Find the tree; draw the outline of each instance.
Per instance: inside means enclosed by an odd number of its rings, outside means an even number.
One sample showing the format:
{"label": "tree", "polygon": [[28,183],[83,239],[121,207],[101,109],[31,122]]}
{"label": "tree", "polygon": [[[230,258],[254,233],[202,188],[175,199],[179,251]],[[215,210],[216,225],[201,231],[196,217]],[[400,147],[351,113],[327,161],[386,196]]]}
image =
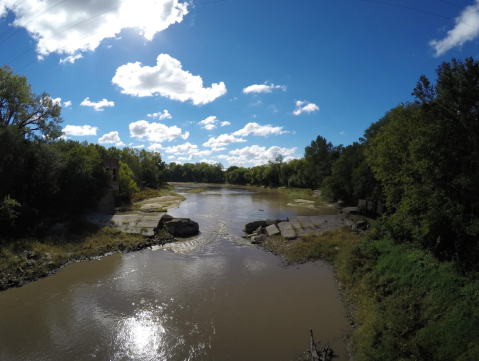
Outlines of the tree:
{"label": "tree", "polygon": [[309,186],[311,189],[315,189],[321,186],[324,178],[331,175],[331,169],[333,161],[339,156],[342,146],[334,147],[331,142],[327,142],[326,138],[318,135],[316,140],[311,142],[311,145],[305,148],[305,158],[309,166],[309,173],[307,177],[309,180]]}
{"label": "tree", "polygon": [[62,122],[61,113],[61,106],[52,100],[50,96],[45,92],[38,96],[31,91],[31,87],[27,82],[27,77],[19,75],[14,75],[11,67],[4,66],[0,68],[0,127],[5,128],[11,126],[18,128],[24,136],[38,137],[39,133],[48,139],[55,139],[61,135],[61,128],[59,124]]}

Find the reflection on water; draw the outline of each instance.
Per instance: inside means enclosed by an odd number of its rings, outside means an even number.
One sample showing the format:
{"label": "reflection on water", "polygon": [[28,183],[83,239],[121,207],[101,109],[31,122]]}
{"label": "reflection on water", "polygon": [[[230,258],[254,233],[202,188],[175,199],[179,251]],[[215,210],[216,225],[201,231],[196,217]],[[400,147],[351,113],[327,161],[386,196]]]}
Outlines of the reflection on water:
{"label": "reflection on water", "polygon": [[240,238],[242,226],[250,220],[273,217],[282,218],[294,214],[312,214],[312,210],[287,207],[287,197],[275,192],[254,192],[228,188],[213,187],[204,194],[190,194],[180,208],[170,212],[175,216],[187,216],[199,222],[202,234],[167,247],[108,257],[100,261],[84,262],[68,266],[56,275],[27,285],[0,293],[0,360],[66,360],[71,359],[126,360],[290,360],[309,347],[309,329],[313,327],[317,340],[328,341],[343,360],[347,359],[342,336],[348,325],[344,316],[345,310],[339,300],[331,268],[320,261],[286,269],[282,266],[278,257],[247,244]]}

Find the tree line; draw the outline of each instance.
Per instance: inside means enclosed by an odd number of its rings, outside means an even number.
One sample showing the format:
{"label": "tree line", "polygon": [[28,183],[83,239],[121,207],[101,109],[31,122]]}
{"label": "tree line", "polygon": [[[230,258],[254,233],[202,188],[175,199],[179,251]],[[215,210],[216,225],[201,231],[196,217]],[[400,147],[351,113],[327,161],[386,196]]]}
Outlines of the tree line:
{"label": "tree line", "polygon": [[479,62],[470,57],[462,61],[454,59],[438,66],[435,84],[422,75],[412,93],[414,101],[400,103],[366,129],[363,136],[351,145],[334,145],[320,135],[305,148],[304,157],[286,162],[279,156],[266,164],[249,168],[232,166],[224,170],[222,163],[210,164],[202,163],[166,164],[159,153],[128,148],[118,149],[60,139],[61,108],[45,93],[39,96],[33,94],[24,76],[14,75],[10,67],[1,67],[0,75],[0,232],[12,235],[29,235],[56,220],[94,210],[101,196],[106,193],[111,176],[103,167],[102,156],[120,158],[120,193],[117,201],[127,203],[135,192],[144,187],[157,188],[169,181],[222,183],[271,187],[291,187],[320,189],[327,198],[353,204],[360,198],[383,198],[387,200],[388,213],[382,222],[383,228],[394,240],[419,244],[445,259],[457,259],[467,268],[477,263],[474,259],[479,250],[479,119]]}

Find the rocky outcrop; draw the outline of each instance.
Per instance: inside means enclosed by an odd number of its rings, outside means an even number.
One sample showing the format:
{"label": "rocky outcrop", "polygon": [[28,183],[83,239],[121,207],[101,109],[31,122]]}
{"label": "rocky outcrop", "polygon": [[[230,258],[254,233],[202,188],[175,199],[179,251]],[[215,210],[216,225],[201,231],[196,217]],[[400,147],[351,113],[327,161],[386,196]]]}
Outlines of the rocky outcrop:
{"label": "rocky outcrop", "polygon": [[171,234],[175,236],[186,237],[195,235],[199,233],[199,227],[198,223],[188,218],[175,218],[165,213],[160,220],[158,227],[160,229],[165,229]]}

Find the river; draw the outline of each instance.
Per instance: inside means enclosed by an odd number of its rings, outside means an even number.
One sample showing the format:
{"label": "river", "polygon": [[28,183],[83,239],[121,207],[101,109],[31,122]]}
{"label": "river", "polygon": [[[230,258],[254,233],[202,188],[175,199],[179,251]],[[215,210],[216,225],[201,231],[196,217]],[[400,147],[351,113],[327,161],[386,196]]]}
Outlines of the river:
{"label": "river", "polygon": [[56,274],[16,289],[0,292],[0,360],[69,360],[292,360],[309,347],[309,328],[314,330],[316,340],[328,341],[342,361],[348,359],[343,334],[350,328],[330,266],[320,261],[288,267],[282,265],[279,257],[247,243],[241,238],[243,225],[250,221],[268,218],[284,218],[294,215],[318,215],[320,211],[288,206],[288,197],[282,193],[245,187],[207,186],[205,193],[187,194],[187,201],[168,213],[176,217],[188,217],[200,223],[200,236],[163,247],[126,254],[116,254],[99,260],[83,262],[69,265]]}

